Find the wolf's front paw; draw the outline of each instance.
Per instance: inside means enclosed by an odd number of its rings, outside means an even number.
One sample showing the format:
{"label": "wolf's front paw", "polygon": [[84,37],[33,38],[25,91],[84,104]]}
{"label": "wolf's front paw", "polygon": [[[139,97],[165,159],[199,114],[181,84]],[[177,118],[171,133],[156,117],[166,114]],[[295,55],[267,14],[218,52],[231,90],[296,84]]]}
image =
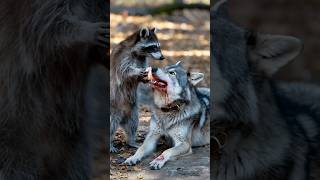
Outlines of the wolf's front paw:
{"label": "wolf's front paw", "polygon": [[158,170],[163,167],[167,160],[165,158],[162,154],[156,158],[151,162],[150,162],[149,166],[150,164],[150,169],[154,170]]}
{"label": "wolf's front paw", "polygon": [[129,157],[129,158],[125,160],[123,164],[130,165],[134,165],[140,162],[141,160],[141,158],[138,158],[134,156],[133,156]]}

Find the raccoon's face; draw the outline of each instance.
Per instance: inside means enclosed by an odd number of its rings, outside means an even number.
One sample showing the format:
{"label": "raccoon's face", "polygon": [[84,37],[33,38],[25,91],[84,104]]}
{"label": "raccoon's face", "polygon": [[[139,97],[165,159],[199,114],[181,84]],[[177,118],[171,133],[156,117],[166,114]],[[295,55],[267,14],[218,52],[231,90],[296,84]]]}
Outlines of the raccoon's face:
{"label": "raccoon's face", "polygon": [[189,73],[181,66],[180,61],[174,65],[170,65],[163,68],[152,68],[152,75],[149,79],[149,83],[154,90],[154,102],[159,108],[163,108],[171,105],[178,101],[180,102],[187,103],[191,100],[190,87],[195,85],[203,79],[204,75],[201,73],[197,73],[193,72]]}
{"label": "raccoon's face", "polygon": [[138,42],[135,44],[134,51],[137,56],[143,56],[148,57],[152,59],[158,60],[162,60],[165,59],[161,51],[161,49],[160,44],[156,35],[156,29],[154,28],[148,29],[150,28],[142,28],[139,34],[140,38],[138,38]]}

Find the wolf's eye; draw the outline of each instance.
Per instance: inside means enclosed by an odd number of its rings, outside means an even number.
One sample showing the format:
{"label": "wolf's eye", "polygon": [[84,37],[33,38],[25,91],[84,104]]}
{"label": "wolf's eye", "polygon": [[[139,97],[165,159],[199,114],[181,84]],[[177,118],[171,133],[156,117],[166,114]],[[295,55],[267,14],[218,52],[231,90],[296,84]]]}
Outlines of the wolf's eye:
{"label": "wolf's eye", "polygon": [[173,76],[177,75],[176,74],[176,72],[172,71],[170,71],[169,74]]}

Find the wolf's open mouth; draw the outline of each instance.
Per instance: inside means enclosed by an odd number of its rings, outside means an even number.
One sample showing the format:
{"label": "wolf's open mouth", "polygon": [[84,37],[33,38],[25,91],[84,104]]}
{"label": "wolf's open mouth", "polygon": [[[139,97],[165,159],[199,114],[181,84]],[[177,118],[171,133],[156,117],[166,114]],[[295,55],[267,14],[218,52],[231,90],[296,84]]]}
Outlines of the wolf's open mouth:
{"label": "wolf's open mouth", "polygon": [[157,89],[158,90],[166,93],[167,91],[167,82],[163,80],[161,80],[158,76],[153,73],[152,72],[152,68],[150,67],[149,66],[146,70],[148,73],[147,79],[149,80],[149,83],[153,89]]}
{"label": "wolf's open mouth", "polygon": [[167,86],[167,82],[164,81],[158,78],[157,76],[153,75],[152,74],[152,78],[149,83],[153,86],[151,87],[158,88],[160,90],[165,90]]}

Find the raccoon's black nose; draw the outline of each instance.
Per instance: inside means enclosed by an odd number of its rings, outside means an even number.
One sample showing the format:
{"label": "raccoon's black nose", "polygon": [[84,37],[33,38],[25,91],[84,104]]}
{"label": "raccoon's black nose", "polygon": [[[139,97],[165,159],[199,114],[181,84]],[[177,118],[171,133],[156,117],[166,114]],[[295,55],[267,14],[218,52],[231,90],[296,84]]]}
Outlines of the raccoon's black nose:
{"label": "raccoon's black nose", "polygon": [[159,60],[164,60],[165,58],[162,54],[161,57],[160,56]]}
{"label": "raccoon's black nose", "polygon": [[157,73],[155,72],[159,69],[156,67],[152,67],[152,73]]}

